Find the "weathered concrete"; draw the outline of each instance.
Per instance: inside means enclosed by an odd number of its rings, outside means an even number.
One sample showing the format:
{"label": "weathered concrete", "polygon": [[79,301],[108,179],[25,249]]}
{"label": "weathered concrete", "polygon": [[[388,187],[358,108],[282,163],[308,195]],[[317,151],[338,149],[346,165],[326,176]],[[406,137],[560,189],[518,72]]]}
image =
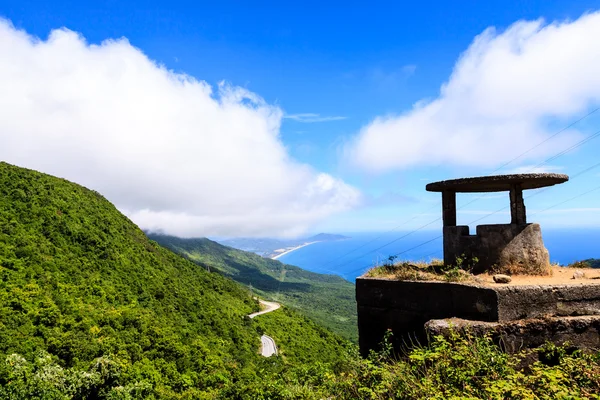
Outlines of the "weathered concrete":
{"label": "weathered concrete", "polygon": [[431,183],[426,186],[427,191],[437,192],[452,191],[456,193],[468,193],[508,191],[516,185],[520,186],[521,190],[533,189],[555,185],[568,181],[568,176],[563,174],[547,173],[531,173],[527,174],[516,174],[487,176],[464,178],[442,181]]}
{"label": "weathered concrete", "polygon": [[[543,173],[545,174],[525,174],[503,175],[456,179],[431,183],[426,186],[426,190],[442,193],[444,249],[444,264],[455,265],[458,258],[465,259],[470,267],[474,263],[470,260],[477,260],[472,271],[478,273],[488,271],[494,267],[504,270],[518,269],[520,273],[531,274],[539,274],[549,267],[548,253],[544,246],[539,225],[527,223],[526,212],[523,196],[523,190],[543,187],[562,183],[568,180],[567,175]],[[511,224],[483,225],[477,227],[476,235],[470,235],[469,226],[457,226],[456,211],[456,192],[494,192],[496,191],[509,191],[511,218]]]}
{"label": "weathered concrete", "polygon": [[[521,272],[534,274],[540,273],[548,268],[550,264],[548,252],[544,245],[539,224],[516,225],[512,224],[498,224],[494,225],[481,225],[477,227],[477,235],[469,235],[469,226],[450,226],[444,227],[444,261],[446,265],[455,265],[458,258],[466,259],[468,264],[472,265],[472,272],[481,273],[494,268],[505,270],[517,267]],[[472,262],[475,258],[478,262]]]}
{"label": "weathered concrete", "polygon": [[390,328],[394,334],[396,348],[415,340],[422,342],[426,340],[424,324],[431,319],[458,318],[490,322],[500,322],[534,318],[565,316],[600,315],[600,284],[511,286],[507,285],[489,286],[470,284],[439,282],[396,281],[361,277],[356,280],[356,295],[358,312],[359,343],[362,354],[367,354],[369,350],[377,348],[385,332]]}
{"label": "weathered concrete", "polygon": [[425,330],[429,336],[443,335],[448,337],[452,332],[463,333],[469,333],[476,336],[488,335],[506,351],[510,353],[515,353],[525,349],[532,349],[542,346],[548,341],[558,345],[568,344],[580,349],[600,349],[600,316],[580,316],[578,317],[566,317],[558,318],[552,317],[540,319],[530,319],[502,322],[492,322],[472,321],[456,318],[430,321],[425,324]]}

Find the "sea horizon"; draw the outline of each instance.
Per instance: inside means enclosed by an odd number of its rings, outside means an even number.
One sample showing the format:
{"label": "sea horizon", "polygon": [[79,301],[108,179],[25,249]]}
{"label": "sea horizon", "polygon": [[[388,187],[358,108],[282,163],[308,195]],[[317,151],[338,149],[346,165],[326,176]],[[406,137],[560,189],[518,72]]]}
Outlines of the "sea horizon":
{"label": "sea horizon", "polygon": [[[443,258],[441,231],[437,230],[410,232],[345,232],[339,233],[350,238],[344,240],[319,242],[308,245],[289,252],[277,258],[281,262],[299,267],[312,272],[337,275],[351,282],[371,267],[382,264],[392,256],[397,255],[396,261],[427,261]],[[567,265],[573,262],[591,258],[600,258],[600,228],[550,228],[541,230],[545,245],[549,252],[551,262],[563,265]]]}

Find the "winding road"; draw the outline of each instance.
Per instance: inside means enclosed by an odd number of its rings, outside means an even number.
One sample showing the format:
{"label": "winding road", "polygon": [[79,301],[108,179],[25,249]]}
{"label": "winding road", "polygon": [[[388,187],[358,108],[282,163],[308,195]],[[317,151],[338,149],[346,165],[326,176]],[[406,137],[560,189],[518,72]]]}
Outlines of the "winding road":
{"label": "winding road", "polygon": [[269,312],[271,312],[281,307],[280,303],[266,301],[262,300],[259,300],[260,305],[264,307],[264,309],[258,312],[254,313],[248,315],[249,318],[253,318],[259,315],[265,314]]}
{"label": "winding road", "polygon": [[[274,339],[267,335],[261,335],[261,355],[265,357],[269,357],[273,355],[277,355],[278,351]],[[264,307],[264,309],[258,312],[254,313],[248,315],[249,318],[253,318],[259,315],[265,314],[271,312],[280,308],[281,306],[279,303],[259,300],[260,305]]]}
{"label": "winding road", "polygon": [[261,355],[265,357],[269,357],[273,355],[277,355],[277,348],[273,338],[267,335],[262,335],[261,338]]}

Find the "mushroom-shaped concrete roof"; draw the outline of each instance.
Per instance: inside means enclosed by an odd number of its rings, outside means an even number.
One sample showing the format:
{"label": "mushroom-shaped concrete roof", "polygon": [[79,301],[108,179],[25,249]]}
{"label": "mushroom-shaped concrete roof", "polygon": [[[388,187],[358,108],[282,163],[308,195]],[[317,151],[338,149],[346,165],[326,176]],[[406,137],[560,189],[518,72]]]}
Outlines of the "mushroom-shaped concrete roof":
{"label": "mushroom-shaped concrete roof", "polygon": [[531,173],[527,174],[517,174],[473,177],[442,181],[426,184],[426,191],[439,192],[447,191],[468,193],[481,192],[488,192],[509,191],[513,187],[518,185],[522,190],[539,188],[567,182],[569,178],[566,174],[544,173]]}

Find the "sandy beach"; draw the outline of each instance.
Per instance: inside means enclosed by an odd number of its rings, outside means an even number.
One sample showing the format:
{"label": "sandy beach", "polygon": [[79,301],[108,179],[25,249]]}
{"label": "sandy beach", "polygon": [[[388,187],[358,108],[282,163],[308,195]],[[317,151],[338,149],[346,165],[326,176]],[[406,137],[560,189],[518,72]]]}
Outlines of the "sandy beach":
{"label": "sandy beach", "polygon": [[320,242],[318,241],[314,241],[312,242],[304,243],[304,244],[288,249],[285,251],[281,253],[274,256],[271,256],[270,258],[275,260],[279,258],[284,255],[299,249],[306,246],[316,243]]}

